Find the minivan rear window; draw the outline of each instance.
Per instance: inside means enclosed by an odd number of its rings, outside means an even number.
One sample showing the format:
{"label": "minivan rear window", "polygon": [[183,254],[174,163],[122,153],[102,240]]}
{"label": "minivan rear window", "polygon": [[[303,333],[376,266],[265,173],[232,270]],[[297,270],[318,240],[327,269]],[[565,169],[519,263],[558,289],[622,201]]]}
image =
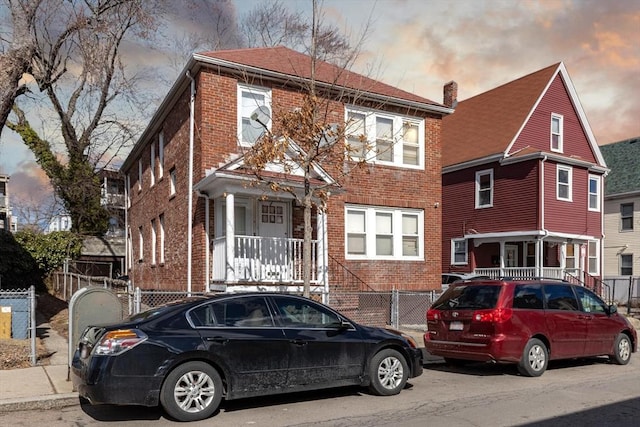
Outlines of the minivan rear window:
{"label": "minivan rear window", "polygon": [[440,310],[463,309],[488,309],[495,308],[502,286],[490,285],[459,285],[450,287],[434,304],[432,308]]}

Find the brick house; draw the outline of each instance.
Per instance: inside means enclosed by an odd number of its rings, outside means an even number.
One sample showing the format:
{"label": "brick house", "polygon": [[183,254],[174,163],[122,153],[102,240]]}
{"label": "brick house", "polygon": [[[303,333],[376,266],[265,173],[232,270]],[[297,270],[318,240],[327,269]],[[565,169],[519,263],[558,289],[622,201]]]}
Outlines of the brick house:
{"label": "brick house", "polygon": [[[250,184],[251,174],[244,166],[242,153],[249,149],[277,113],[298,108],[311,74],[311,58],[283,47],[208,52],[193,55],[121,168],[127,179],[127,271],[136,287],[195,291],[218,290],[237,291],[263,289],[301,291],[301,261],[303,234],[303,210],[290,194]],[[352,125],[354,141],[366,140],[366,162],[343,179],[333,179],[349,164],[314,164],[314,181],[335,184],[325,211],[314,211],[312,292],[327,295],[330,289],[371,290],[407,289],[412,290],[437,289],[440,275],[441,118],[454,110],[440,104],[324,62],[317,62],[315,80],[322,96],[333,103],[331,114],[335,121]],[[281,175],[283,182],[295,188],[300,187],[299,176],[286,175],[275,165],[268,170]]]}
{"label": "brick house", "polygon": [[[456,112],[443,120],[443,217],[442,270],[466,272],[492,276],[573,278],[592,285],[602,274],[603,202],[603,178],[608,170],[564,64],[558,63],[456,104]],[[444,88],[449,99],[456,100],[458,87],[453,82]]]}

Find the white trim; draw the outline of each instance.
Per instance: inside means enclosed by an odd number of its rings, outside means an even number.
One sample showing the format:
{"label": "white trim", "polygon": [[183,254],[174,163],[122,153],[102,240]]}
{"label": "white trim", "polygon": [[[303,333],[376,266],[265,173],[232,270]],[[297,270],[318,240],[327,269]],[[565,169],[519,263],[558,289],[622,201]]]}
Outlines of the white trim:
{"label": "white trim", "polygon": [[[487,169],[485,170],[477,171],[475,175],[475,209],[481,209],[486,208],[493,207],[494,185],[494,178],[493,169]],[[490,192],[489,203],[485,204],[480,204],[480,190],[481,192],[480,183],[481,177],[489,175],[490,182],[490,186],[489,190]]]}
{"label": "white trim", "polygon": [[[588,189],[587,187],[588,198],[587,202],[589,211],[600,212],[601,210],[602,188],[601,181],[601,176],[597,175],[589,174],[588,177]],[[592,179],[596,181],[597,192],[594,195],[591,191],[591,183]],[[594,207],[591,206],[591,199],[592,195],[595,196],[596,206]]]}
{"label": "white trim", "polygon": [[[387,207],[356,205],[345,205],[344,212],[344,229],[345,259],[354,260],[363,260],[378,259],[404,261],[424,260],[424,247],[425,243],[424,232],[424,211],[420,209],[406,209]],[[376,214],[381,213],[391,214],[392,236],[392,255],[376,255]],[[405,215],[417,216],[418,234],[417,233],[418,245],[418,256],[403,255],[403,236],[402,222]],[[348,242],[349,235],[355,235],[360,233],[364,238],[364,254],[350,254]],[[357,213],[362,213],[364,216],[364,229],[359,231],[349,231],[348,212]]]}
{"label": "white trim", "polygon": [[[450,265],[468,265],[468,240],[464,238],[452,238],[450,246]],[[460,262],[456,262],[456,257],[455,244],[458,242],[464,242],[465,246],[464,261]]]}
{"label": "white trim", "polygon": [[156,219],[154,218],[152,219],[151,220],[151,265],[156,265],[156,260],[157,242]]}
{"label": "white trim", "polygon": [[161,131],[158,136],[158,157],[159,161],[158,168],[158,178],[161,179],[164,175],[164,135],[163,131]]}
{"label": "white trim", "polygon": [[[560,164],[556,164],[556,199],[561,201],[565,201],[572,202],[573,184],[572,176],[572,172],[573,168],[572,167]],[[565,171],[568,172],[568,183],[562,183],[562,185],[568,185],[568,197],[565,198],[560,196],[560,181],[559,176],[561,171]]]}
{"label": "white trim", "polygon": [[[600,274],[600,262],[601,258],[600,247],[600,240],[589,240],[587,243],[587,248],[586,259],[587,263],[586,270],[589,274],[597,276],[601,275]],[[590,270],[591,265],[590,260],[594,257],[596,261],[595,264],[597,269],[595,272]],[[589,250],[592,244],[596,245],[595,251],[597,256],[591,257]]]}
{"label": "white trim", "polygon": [[[243,97],[243,93],[264,97],[264,104],[272,113],[272,93],[270,89],[265,87],[255,86],[238,83],[237,86],[237,137],[240,145],[244,147],[250,147],[255,143],[253,142],[243,140],[243,103],[242,105]],[[271,126],[272,120],[270,120],[265,124],[268,130],[271,130]],[[259,106],[257,102],[255,108]]]}
{"label": "white trim", "polygon": [[[552,152],[556,152],[563,153],[564,151],[563,141],[564,139],[564,124],[563,115],[555,113],[551,113],[550,124],[550,134],[549,147]],[[558,138],[558,146],[554,148],[553,143],[553,138],[556,133],[554,133],[553,128],[554,120],[558,120],[558,130],[557,134]]]}
{"label": "white trim", "polygon": [[150,144],[150,187],[153,187],[155,184],[155,160],[156,156],[155,149],[155,143]]}

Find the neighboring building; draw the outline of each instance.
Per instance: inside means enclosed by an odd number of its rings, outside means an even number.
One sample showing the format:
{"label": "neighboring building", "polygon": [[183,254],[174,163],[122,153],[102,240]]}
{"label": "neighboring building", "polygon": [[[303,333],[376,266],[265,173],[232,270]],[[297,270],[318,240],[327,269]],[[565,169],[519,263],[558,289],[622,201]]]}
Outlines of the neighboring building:
{"label": "neighboring building", "polygon": [[9,196],[8,185],[10,178],[8,175],[0,174],[0,230],[5,230],[13,232],[17,231],[17,218],[12,215],[10,200]]}
{"label": "neighboring building", "polygon": [[604,276],[640,276],[640,137],[636,137],[599,147],[604,157],[611,170],[605,179],[604,218],[605,234],[606,238],[604,248]]}
{"label": "neighboring building", "polygon": [[[301,106],[304,90],[311,77],[311,58],[283,47],[210,52],[193,55],[120,170],[127,176],[127,271],[135,285],[143,288],[178,289],[191,291],[268,289],[299,290],[302,280],[303,209],[290,194],[250,185],[251,175],[244,168],[242,154],[264,130],[255,124],[258,112],[265,119]],[[326,213],[314,211],[312,292],[327,294],[330,289],[437,289],[440,284],[440,224],[441,220],[440,131],[442,117],[453,109],[321,61],[316,63],[316,81],[322,95],[334,100],[331,111],[336,122],[349,123],[358,129],[358,135],[369,134],[368,141],[378,158],[353,172],[331,192]],[[335,183],[332,174],[342,171],[348,160],[339,165],[312,165],[316,183]],[[276,165],[269,165],[282,182],[302,192],[299,175],[283,175]],[[349,102],[338,101],[338,95]]]}
{"label": "neighboring building", "polygon": [[101,205],[106,207],[110,214],[109,225],[108,231],[106,232],[105,237],[115,237],[124,238],[125,234],[125,213],[126,209],[125,198],[125,179],[118,171],[103,169],[100,173],[100,177],[102,181],[101,188]]}
{"label": "neighboring building", "polygon": [[55,215],[50,219],[45,232],[48,233],[62,231],[70,231],[72,226],[72,220],[70,215],[65,213]]}
{"label": "neighboring building", "polygon": [[[454,114],[443,120],[443,219],[442,272],[459,271],[494,276],[530,277],[535,276],[573,278],[592,286],[602,274],[603,205],[603,178],[608,170],[566,69],[561,62],[459,103]],[[453,101],[457,96],[457,86],[453,83],[444,88]]]}

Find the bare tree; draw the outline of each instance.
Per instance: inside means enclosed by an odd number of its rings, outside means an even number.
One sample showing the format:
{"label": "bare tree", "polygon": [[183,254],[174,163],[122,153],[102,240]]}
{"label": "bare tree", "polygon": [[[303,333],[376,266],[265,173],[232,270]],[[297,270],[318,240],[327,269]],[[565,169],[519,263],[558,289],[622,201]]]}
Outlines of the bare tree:
{"label": "bare tree", "polygon": [[145,104],[136,90],[137,74],[129,72],[122,59],[121,51],[128,35],[139,40],[148,38],[154,29],[155,3],[142,0],[86,0],[82,2],[70,2],[63,0],[42,0],[30,35],[33,52],[30,64],[30,72],[40,91],[45,94],[60,132],[60,147],[48,140],[31,125],[21,101],[13,105],[13,115],[5,125],[19,134],[49,178],[56,193],[63,201],[66,209],[72,218],[73,230],[83,234],[102,234],[107,228],[108,214],[100,203],[100,182],[96,173],[133,140],[139,131],[135,122],[127,121],[126,116],[135,114]]}
{"label": "bare tree", "polygon": [[[292,111],[274,113],[272,131],[265,127],[265,133],[245,155],[245,164],[250,168],[258,183],[264,183],[275,191],[284,191],[292,194],[303,207],[304,211],[303,273],[304,295],[308,297],[310,292],[312,241],[312,210],[316,208],[325,211],[331,188],[340,184],[343,179],[367,160],[358,154],[368,151],[366,139],[355,123],[333,123],[332,119],[344,101],[356,102],[360,94],[356,91],[347,91],[338,83],[348,70],[359,53],[361,43],[350,49],[348,53],[339,52],[343,62],[341,67],[332,67],[336,73],[332,82],[324,82],[321,89],[315,80],[316,68],[320,60],[318,56],[326,57],[329,52],[325,52],[319,45],[318,31],[322,26],[322,16],[318,13],[317,2],[314,0],[311,30],[310,59],[310,81],[304,84],[304,94],[302,106]],[[286,175],[301,171],[304,183],[303,193],[299,194],[294,187],[284,184],[282,180],[265,170],[268,163],[276,163],[282,166]],[[323,183],[316,179],[316,165],[330,165],[333,181]],[[365,39],[366,31],[361,38],[361,42]]]}
{"label": "bare tree", "polygon": [[50,194],[44,201],[41,197],[36,197],[31,194],[23,194],[12,198],[12,206],[13,216],[17,217],[22,228],[26,228],[43,231],[56,215],[64,212],[64,207],[62,201],[54,194]]}
{"label": "bare tree", "polygon": [[32,60],[35,50],[35,45],[33,35],[34,27],[36,20],[36,13],[43,0],[5,0],[11,14],[11,34],[0,34],[0,45],[2,50],[0,56],[0,134],[1,134],[16,98],[25,91],[26,86],[20,84],[23,74],[31,72]]}

